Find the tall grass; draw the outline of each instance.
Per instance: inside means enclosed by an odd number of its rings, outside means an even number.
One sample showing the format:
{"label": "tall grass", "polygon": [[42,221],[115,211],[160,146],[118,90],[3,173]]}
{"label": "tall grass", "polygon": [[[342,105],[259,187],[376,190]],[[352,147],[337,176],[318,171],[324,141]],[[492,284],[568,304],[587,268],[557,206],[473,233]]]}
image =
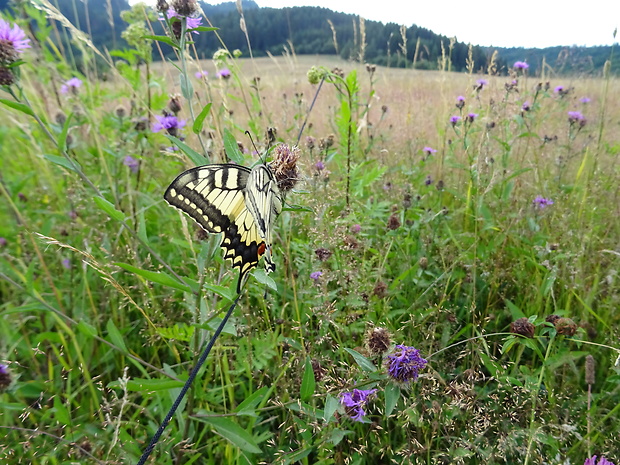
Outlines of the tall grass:
{"label": "tall grass", "polygon": [[[3,88],[5,122],[0,127],[0,238],[0,361],[8,367],[1,395],[2,463],[135,463],[169,408],[201,350],[235,296],[237,276],[222,259],[218,242],[162,202],[163,191],[177,174],[196,163],[222,162],[237,145],[248,167],[259,160],[243,133],[248,129],[262,152],[275,143],[295,143],[301,130],[303,181],[289,197],[275,231],[273,289],[259,271],[251,278],[237,310],[153,454],[151,463],[464,463],[580,463],[595,454],[620,463],[619,276],[619,82],[617,77],[535,76],[514,69],[506,76],[375,68],[325,57],[287,56],[248,60],[224,49],[211,61],[200,61],[190,43],[179,43],[178,62],[149,62],[151,41],[137,34],[130,50],[99,53],[66,22],[46,26],[46,12],[26,6],[25,13],[38,22],[16,84]],[[429,363],[416,381],[402,387],[389,376],[384,362],[397,343],[415,347]],[[175,93],[187,124],[173,135],[150,130]],[[354,421],[340,399],[354,389],[377,390],[368,400],[362,422]],[[377,351],[372,339],[378,327],[389,334],[388,351]],[[54,38],[73,33],[74,47],[61,49]],[[61,84],[77,76],[83,83],[61,94]],[[148,30],[143,13],[127,19]],[[215,77],[226,67],[231,77]]]}

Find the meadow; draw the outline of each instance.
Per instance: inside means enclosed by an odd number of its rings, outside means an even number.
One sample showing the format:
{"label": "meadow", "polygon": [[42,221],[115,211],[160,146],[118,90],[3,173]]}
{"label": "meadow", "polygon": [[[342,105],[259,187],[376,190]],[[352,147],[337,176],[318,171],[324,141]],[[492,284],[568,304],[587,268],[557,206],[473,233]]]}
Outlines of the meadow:
{"label": "meadow", "polygon": [[[129,16],[131,50],[98,51],[67,24],[47,24],[43,11],[28,10],[39,26],[26,47],[1,23],[0,58],[3,118],[0,128],[0,370],[0,464],[135,464],[167,413],[205,345],[236,297],[238,273],[222,256],[220,240],[165,203],[162,194],[179,173],[196,165],[238,160],[248,167],[272,158],[279,145],[300,147],[299,178],[274,226],[273,257],[277,270],[266,276],[260,263],[245,286],[236,309],[147,463],[168,464],[599,464],[620,463],[620,165],[620,79],[603,70],[600,76],[559,76],[547,65],[543,75],[530,76],[526,67],[480,70],[472,61],[469,73],[450,73],[444,61],[435,72],[384,68],[322,56],[241,57],[225,48],[210,60],[201,60],[185,34],[175,36],[173,26],[187,19],[168,19],[171,35],[146,40],[142,15]],[[151,62],[151,48],[172,46],[181,51],[178,61]],[[81,63],[69,49],[56,46],[50,38],[71,33]]]}

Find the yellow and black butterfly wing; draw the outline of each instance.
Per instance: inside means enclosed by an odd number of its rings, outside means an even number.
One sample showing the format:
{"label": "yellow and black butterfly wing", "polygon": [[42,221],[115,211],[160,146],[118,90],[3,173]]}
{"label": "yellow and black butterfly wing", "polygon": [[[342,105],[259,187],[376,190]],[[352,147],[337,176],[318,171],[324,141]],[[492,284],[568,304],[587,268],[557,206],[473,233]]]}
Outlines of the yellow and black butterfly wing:
{"label": "yellow and black butterfly wing", "polygon": [[255,220],[259,235],[265,240],[265,266],[267,273],[275,271],[275,265],[272,259],[272,233],[273,223],[282,210],[282,196],[272,172],[270,168],[266,165],[257,165],[250,172],[246,189],[246,205]]}
{"label": "yellow and black butterfly wing", "polygon": [[173,181],[164,194],[164,199],[171,205],[181,210],[193,219],[209,233],[223,233],[221,245],[225,257],[231,261],[234,268],[239,268],[240,274],[237,289],[239,293],[250,271],[255,267],[266,248],[264,237],[260,236],[254,216],[248,209],[246,203],[246,190],[251,170],[243,166],[231,164],[217,164],[193,168],[181,174]]}

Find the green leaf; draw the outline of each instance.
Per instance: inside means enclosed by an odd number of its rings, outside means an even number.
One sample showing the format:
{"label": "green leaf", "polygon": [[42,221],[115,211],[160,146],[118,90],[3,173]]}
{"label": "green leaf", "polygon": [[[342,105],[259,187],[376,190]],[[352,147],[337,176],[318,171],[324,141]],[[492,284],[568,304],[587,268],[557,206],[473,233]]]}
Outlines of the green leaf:
{"label": "green leaf", "polygon": [[385,404],[385,416],[388,417],[393,411],[400,397],[401,393],[400,387],[394,383],[390,383],[384,388]]}
{"label": "green leaf", "polygon": [[194,121],[192,129],[195,134],[199,134],[202,130],[204,122],[205,119],[211,108],[212,104],[213,103],[207,103],[203,108],[199,114]]}
{"label": "green leaf", "polygon": [[202,417],[200,420],[210,425],[222,436],[238,448],[249,453],[260,454],[262,452],[250,434],[235,423],[227,418],[219,417]]}
{"label": "green leaf", "polygon": [[179,76],[181,91],[182,95],[190,102],[193,96],[193,86],[190,79],[184,74],[180,74]]}
{"label": "green leaf", "polygon": [[238,144],[235,138],[231,132],[227,128],[224,131],[224,146],[226,154],[229,159],[238,164],[243,164],[244,160],[243,155],[239,149]]}
{"label": "green leaf", "polygon": [[128,351],[123,338],[120,332],[114,323],[112,319],[109,319],[107,323],[106,328],[108,332],[108,338],[112,344],[113,344],[121,350],[126,353],[128,353]]}
{"label": "green leaf", "polygon": [[330,441],[333,445],[338,445],[346,435],[351,434],[354,432],[348,430],[334,429],[331,434]]}
{"label": "green leaf", "polygon": [[345,350],[352,355],[356,362],[364,371],[369,372],[373,372],[377,370],[374,364],[369,360],[358,352],[351,349],[345,348]]}
{"label": "green leaf", "polygon": [[246,415],[254,417],[258,417],[257,416],[255,409],[263,401],[268,390],[268,386],[264,386],[258,390],[248,397],[241,403],[237,407],[235,410],[236,413],[240,415]]}
{"label": "green leaf", "polygon": [[311,359],[308,356],[306,359],[305,368],[302,380],[300,392],[300,399],[305,402],[309,401],[314,393],[316,384],[314,376],[314,371],[312,367]]}
{"label": "green leaf", "polygon": [[262,269],[256,269],[252,274],[258,282],[269,287],[275,291],[278,291],[276,283],[273,278],[272,278]]}
{"label": "green leaf", "polygon": [[5,99],[0,99],[0,103],[2,103],[7,106],[22,112],[30,116],[35,116],[34,112],[32,110],[29,106],[11,100]]}
{"label": "green leaf", "polygon": [[70,127],[70,123],[73,113],[70,113],[67,117],[64,123],[62,130],[57,139],[57,143],[60,153],[67,151],[66,141],[68,133]]}
{"label": "green leaf", "polygon": [[330,421],[337,409],[340,403],[334,396],[328,395],[325,402],[323,417],[326,422]]}
{"label": "green leaf", "polygon": [[209,32],[219,30],[219,28],[215,27],[199,26],[198,27],[190,29],[189,28],[190,31],[203,32]]}
{"label": "green leaf", "polygon": [[[151,392],[168,390],[177,388],[181,388],[184,384],[184,382],[170,379],[147,379],[135,378],[127,382],[127,390],[135,392]],[[120,381],[114,381],[107,384],[107,387],[114,388],[121,387]]]}
{"label": "green leaf", "polygon": [[117,262],[116,265],[126,270],[142,277],[150,281],[169,287],[186,292],[190,292],[193,290],[188,286],[184,285],[169,275],[163,272],[155,272],[141,269],[125,263]]}
{"label": "green leaf", "polygon": [[70,162],[66,157],[48,154],[44,154],[43,157],[49,161],[53,163],[75,172],[78,172],[76,167],[81,170],[80,165],[76,161]]}
{"label": "green leaf", "polygon": [[115,219],[119,221],[124,221],[125,215],[114,207],[114,205],[102,197],[94,197],[94,201],[100,209],[107,213],[110,217]]}
{"label": "green leaf", "polygon": [[209,160],[204,156],[200,154],[188,146],[183,142],[177,138],[170,135],[165,136],[173,143],[197,166],[201,166],[209,163]]}
{"label": "green leaf", "polygon": [[168,37],[167,36],[153,35],[147,35],[142,37],[145,39],[150,39],[162,42],[167,44],[173,47],[174,48],[179,49],[179,47],[177,43]]}
{"label": "green leaf", "polygon": [[71,420],[67,408],[63,405],[62,401],[61,396],[54,396],[54,412],[55,420],[62,424],[66,425],[71,424]]}
{"label": "green leaf", "polygon": [[97,335],[97,329],[93,326],[87,323],[84,320],[80,320],[77,326],[77,330],[81,333],[91,337],[93,337]]}
{"label": "green leaf", "polygon": [[306,457],[312,452],[314,451],[315,447],[307,447],[307,448],[297,451],[291,454],[288,454],[283,457],[283,463],[286,465],[294,463],[300,463]]}

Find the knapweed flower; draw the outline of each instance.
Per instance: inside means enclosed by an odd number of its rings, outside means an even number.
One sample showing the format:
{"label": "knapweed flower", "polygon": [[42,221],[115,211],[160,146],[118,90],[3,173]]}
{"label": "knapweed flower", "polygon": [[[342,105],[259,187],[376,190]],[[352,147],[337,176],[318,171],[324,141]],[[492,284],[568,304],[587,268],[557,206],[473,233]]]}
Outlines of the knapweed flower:
{"label": "knapweed flower", "polygon": [[316,140],[315,138],[311,136],[307,136],[306,139],[306,146],[309,150],[313,150],[316,144]]}
{"label": "knapweed flower", "polygon": [[226,79],[230,78],[232,74],[230,70],[227,68],[223,68],[216,73],[216,76],[222,79]]}
{"label": "knapweed flower", "polygon": [[129,155],[128,155],[123,159],[123,164],[126,166],[135,174],[138,172],[139,166],[139,161],[135,159]]}
{"label": "knapweed flower", "polygon": [[582,97],[580,100],[581,103],[586,104],[592,101],[591,100],[589,97]]}
{"label": "knapweed flower", "polygon": [[296,146],[290,146],[286,144],[280,144],[275,147],[273,160],[269,165],[274,175],[277,185],[281,192],[285,193],[293,189],[299,180],[300,176],[300,172],[297,163],[301,156],[301,150]]}
{"label": "knapweed flower", "polygon": [[325,168],[325,164],[321,161],[317,161],[314,166],[315,170],[319,172],[323,171]]}
{"label": "knapweed flower", "polygon": [[426,179],[425,180],[425,185],[428,186],[432,184],[433,183],[431,175],[427,175]]}
{"label": "knapweed flower", "polygon": [[467,122],[472,123],[478,116],[479,115],[472,112],[471,112],[467,114],[466,120]]}
{"label": "knapweed flower", "polygon": [[529,112],[531,108],[530,103],[527,101],[522,104],[522,111]]}
{"label": "knapweed flower", "polygon": [[554,92],[557,94],[561,97],[563,97],[569,93],[570,89],[565,87],[561,85],[555,87]]}
{"label": "knapweed flower", "polygon": [[72,78],[68,80],[62,85],[60,90],[62,94],[67,94],[68,92],[72,92],[73,94],[77,94],[77,89],[81,87],[82,86],[82,82],[79,78],[75,77]]}
{"label": "knapweed flower", "polygon": [[533,205],[539,209],[543,209],[550,205],[554,204],[553,200],[549,198],[545,198],[539,195],[533,200]]}
{"label": "knapweed flower", "polygon": [[197,5],[196,0],[172,0],[171,5],[172,9],[174,9],[179,15],[187,17],[193,16],[197,11]]}
{"label": "knapweed flower", "polygon": [[396,345],[393,353],[387,356],[385,364],[387,368],[389,376],[398,383],[403,384],[407,384],[412,381],[416,381],[419,375],[419,371],[425,368],[428,361],[420,356],[419,350],[410,346],[400,345]]}
{"label": "knapweed flower", "polygon": [[2,237],[0,237],[0,247],[4,247],[7,246],[8,242],[6,238]]}
{"label": "knapweed flower", "polygon": [[488,81],[485,79],[479,79],[476,81],[476,85],[474,87],[475,90],[478,91],[482,90],[484,87],[484,86],[488,85]]}
{"label": "knapweed flower", "polygon": [[350,227],[350,232],[354,234],[358,234],[361,230],[361,225],[359,224],[355,224]]}
{"label": "knapweed flower", "polygon": [[198,79],[202,79],[207,77],[208,75],[208,71],[200,70],[202,71],[198,71],[195,73],[195,77]]}
{"label": "knapweed flower", "polygon": [[62,260],[61,263],[63,267],[64,268],[68,270],[71,269],[71,262],[69,258],[66,258]]}
{"label": "knapweed flower", "polygon": [[316,283],[320,279],[323,274],[321,271],[315,271],[310,274],[310,278],[314,280]]}
{"label": "knapweed flower", "polygon": [[24,31],[15,23],[11,29],[10,23],[0,18],[0,63],[5,64],[10,64],[16,61],[19,54],[23,53],[25,49],[30,48],[30,40],[26,36]]}
{"label": "knapweed flower", "polygon": [[340,397],[340,402],[345,408],[346,413],[355,421],[363,421],[363,418],[366,414],[364,407],[368,401],[369,397],[376,393],[377,389],[363,390],[357,389],[353,389],[353,391],[341,394]]}
{"label": "knapweed flower", "polygon": [[461,117],[457,115],[454,115],[450,117],[450,122],[454,127],[461,119]]}
{"label": "knapweed flower", "polygon": [[594,455],[592,457],[585,460],[584,465],[613,465],[615,464],[601,456],[597,463],[597,457],[598,456]]}
{"label": "knapweed flower", "polygon": [[1,392],[7,389],[10,385],[12,380],[11,379],[10,373],[7,365],[3,364],[0,363],[0,392]]}
{"label": "knapweed flower", "polygon": [[529,68],[529,64],[523,61],[516,61],[513,66],[514,69],[522,70],[526,70]]}
{"label": "knapweed flower", "polygon": [[422,149],[424,153],[428,156],[432,155],[432,154],[437,152],[438,151],[432,148],[427,146]]}
{"label": "knapweed flower", "polygon": [[571,125],[575,124],[579,124],[582,128],[585,124],[586,120],[582,113],[578,111],[569,111],[568,114],[568,120]]}
{"label": "knapweed flower", "polygon": [[465,103],[465,97],[463,96],[458,96],[456,100],[456,104],[455,105],[458,109],[462,109],[464,107]]}
{"label": "knapweed flower", "polygon": [[176,137],[179,129],[183,128],[187,122],[184,120],[180,120],[174,115],[165,114],[161,116],[160,115],[156,115],[157,122],[152,125],[152,132],[158,132],[165,129],[169,134]]}

